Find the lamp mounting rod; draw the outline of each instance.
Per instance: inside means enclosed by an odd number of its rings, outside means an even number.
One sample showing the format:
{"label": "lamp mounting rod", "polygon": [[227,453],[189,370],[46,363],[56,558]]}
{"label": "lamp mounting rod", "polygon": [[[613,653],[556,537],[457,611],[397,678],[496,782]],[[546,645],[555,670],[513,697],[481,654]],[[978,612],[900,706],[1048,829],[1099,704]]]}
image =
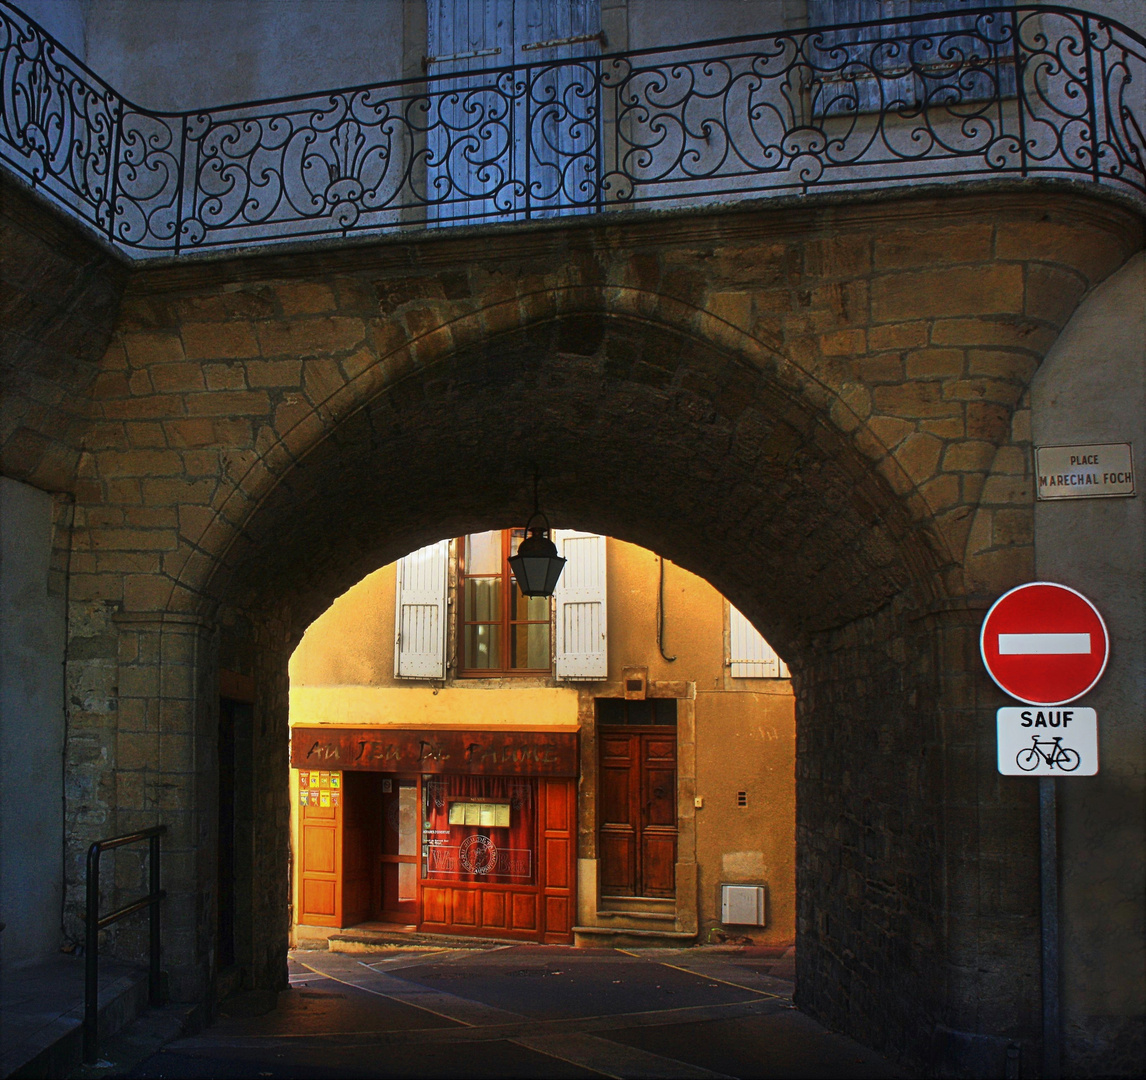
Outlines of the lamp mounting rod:
{"label": "lamp mounting rod", "polygon": [[533,511],[525,526],[525,530],[528,535],[532,523],[536,518],[541,518],[544,523],[545,531],[547,535],[551,532],[551,527],[546,515],[539,510],[539,475],[535,469],[533,477],[533,482],[534,504]]}

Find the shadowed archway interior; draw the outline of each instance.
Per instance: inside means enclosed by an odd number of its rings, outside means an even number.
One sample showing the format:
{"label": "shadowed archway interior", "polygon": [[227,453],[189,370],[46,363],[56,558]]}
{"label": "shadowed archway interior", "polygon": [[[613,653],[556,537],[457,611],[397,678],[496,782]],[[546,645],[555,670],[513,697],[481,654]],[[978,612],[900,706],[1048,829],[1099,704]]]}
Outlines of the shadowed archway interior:
{"label": "shadowed archway interior", "polygon": [[751,615],[768,637],[794,656],[815,635],[850,622],[895,600],[927,608],[941,591],[940,576],[949,559],[924,524],[913,522],[904,506],[849,440],[770,372],[657,323],[597,313],[571,315],[487,339],[399,382],[337,425],[281,478],[237,535],[208,591],[227,606],[253,611],[272,598],[289,599],[291,631],[298,634],[338,595],[375,568],[441,536],[507,525],[529,510],[533,472],[541,477],[542,500],[554,523],[594,529],[654,549],[707,579]]}
{"label": "shadowed archway interior", "polygon": [[[980,776],[950,772],[946,759],[964,721],[944,696],[973,663],[965,648],[961,666],[937,660],[964,645],[975,619],[942,591],[948,556],[849,440],[771,371],[651,321],[586,312],[489,338],[406,377],[330,429],[327,436],[285,472],[233,540],[204,598],[220,608],[222,666],[252,670],[259,688],[254,720],[251,918],[256,968],[268,984],[281,980],[285,961],[287,886],[287,660],[307,625],[341,593],[377,567],[440,537],[513,524],[529,509],[534,469],[543,477],[543,501],[555,524],[587,528],[651,548],[707,579],[750,617],[792,664],[797,694],[798,949],[801,1006],[847,1030],[860,1017],[874,1046],[907,1047],[951,1007],[951,998],[974,1000],[984,971],[961,972],[952,964],[947,910],[953,856],[945,845],[944,807],[976,799]],[[994,982],[1035,977],[1027,940],[1017,935],[990,975]],[[963,872],[977,873],[974,847],[956,853]]]}

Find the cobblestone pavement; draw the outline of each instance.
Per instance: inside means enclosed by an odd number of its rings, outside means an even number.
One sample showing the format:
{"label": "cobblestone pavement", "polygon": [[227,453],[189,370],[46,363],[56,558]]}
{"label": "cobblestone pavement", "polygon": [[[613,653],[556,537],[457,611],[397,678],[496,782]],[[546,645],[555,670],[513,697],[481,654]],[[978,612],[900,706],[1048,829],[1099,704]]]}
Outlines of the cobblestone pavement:
{"label": "cobblestone pavement", "polygon": [[133,1077],[317,1077],[614,1077],[701,1078],[724,1077],[876,1077],[909,1076],[878,1055],[821,1027],[792,1006],[789,962],[774,949],[577,949],[553,946],[492,945],[480,948],[402,949],[383,954],[347,955],[297,950],[290,957],[290,988],[279,996],[277,1008],[240,997],[225,1004],[217,1021],[197,1036],[175,1040],[125,1074]]}

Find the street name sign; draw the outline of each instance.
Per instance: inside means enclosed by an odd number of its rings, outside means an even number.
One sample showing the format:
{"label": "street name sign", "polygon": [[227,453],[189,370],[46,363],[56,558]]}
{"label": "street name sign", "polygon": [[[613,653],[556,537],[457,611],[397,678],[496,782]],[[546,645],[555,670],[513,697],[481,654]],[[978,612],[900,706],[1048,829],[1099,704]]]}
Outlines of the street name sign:
{"label": "street name sign", "polygon": [[1038,500],[1049,500],[1097,497],[1135,496],[1135,486],[1131,447],[1128,443],[1035,447],[1035,466]]}
{"label": "street name sign", "polygon": [[1005,693],[1028,705],[1060,707],[1086,694],[1099,680],[1108,661],[1109,643],[1105,625],[1095,606],[1083,595],[1066,586],[1047,582],[1029,582],[1007,592],[993,604],[982,624],[980,644],[982,659],[993,680]]}
{"label": "street name sign", "polygon": [[1028,706],[1000,708],[997,712],[997,752],[998,772],[1005,775],[1047,777],[1064,776],[1092,776],[1098,773],[1098,741],[1096,713],[1094,709],[1077,707],[1043,708]]}

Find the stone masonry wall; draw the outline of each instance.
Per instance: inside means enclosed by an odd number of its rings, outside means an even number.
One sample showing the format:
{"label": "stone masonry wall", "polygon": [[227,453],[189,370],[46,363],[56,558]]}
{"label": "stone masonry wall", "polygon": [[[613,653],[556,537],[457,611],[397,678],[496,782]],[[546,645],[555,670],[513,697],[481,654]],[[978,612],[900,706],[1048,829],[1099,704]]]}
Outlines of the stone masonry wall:
{"label": "stone masonry wall", "polygon": [[[255,628],[256,715],[251,978],[278,985],[286,936],[285,670],[290,647],[310,619],[362,574],[437,536],[502,525],[528,507],[530,463],[541,463],[553,517],[646,545],[702,575],[740,607],[790,659],[800,690],[802,992],[809,1009],[919,1061],[970,1033],[1030,1032],[1028,881],[1021,860],[998,891],[1002,923],[981,898],[997,868],[996,833],[964,825],[1009,811],[1008,798],[968,756],[986,712],[975,694],[968,611],[1031,572],[1031,496],[1025,387],[1079,297],[1141,246],[1141,224],[1130,212],[1081,194],[1027,190],[811,206],[799,205],[546,223],[472,234],[439,232],[354,247],[135,270],[92,392],[92,415],[78,463],[70,588],[73,624],[89,634],[86,654],[72,658],[71,679],[94,690],[75,730],[70,770],[91,780],[69,804],[71,852],[83,849],[101,812],[123,822],[170,820],[171,964],[184,997],[209,985],[213,857],[211,686],[216,621],[236,615]],[[1019,995],[1003,1017],[970,1003],[985,988]],[[838,775],[844,761],[863,763],[848,787]],[[847,870],[848,902],[832,892]],[[842,969],[851,989],[832,991]],[[881,1003],[894,1012],[873,1028]]]}
{"label": "stone masonry wall", "polygon": [[977,661],[978,632],[986,607],[970,604],[923,616],[888,610],[825,637],[800,680],[797,764],[798,902],[797,999],[800,1007],[890,1055],[940,1076],[1002,1076],[1009,1046],[1018,1045],[1026,1062],[1037,1062],[1041,1003],[1039,980],[1037,797],[1033,788],[996,773],[991,723],[983,722],[1002,701]]}
{"label": "stone masonry wall", "polygon": [[0,175],[0,386],[0,470],[4,475],[52,492],[71,492],[90,411],[90,394],[108,343],[126,277],[125,269],[112,257],[101,251],[77,228],[49,214],[12,181]]}

